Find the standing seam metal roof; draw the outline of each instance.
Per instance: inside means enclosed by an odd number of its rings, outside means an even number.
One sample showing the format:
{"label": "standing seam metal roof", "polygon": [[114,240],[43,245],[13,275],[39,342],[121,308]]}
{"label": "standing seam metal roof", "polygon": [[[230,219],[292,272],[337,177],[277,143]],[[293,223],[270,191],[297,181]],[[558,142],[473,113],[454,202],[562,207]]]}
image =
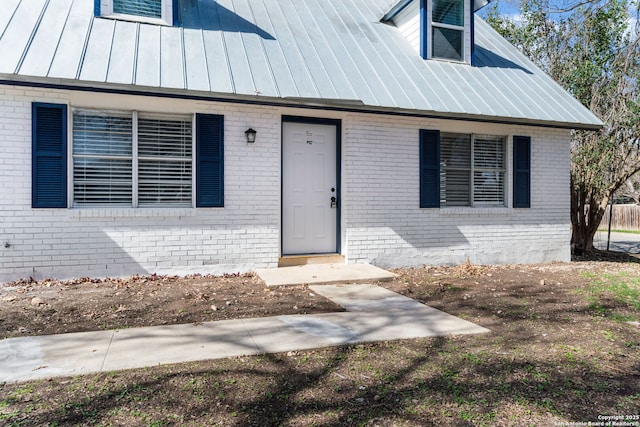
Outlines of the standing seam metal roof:
{"label": "standing seam metal roof", "polygon": [[210,93],[220,96],[252,96],[270,101],[307,100],[328,105],[349,103],[367,108],[379,108],[426,114],[582,128],[597,128],[602,122],[480,19],[475,17],[475,66],[436,60],[423,60],[394,26],[379,21],[390,8],[389,0],[180,0],[180,26],[173,27],[94,17],[94,0],[1,0],[0,5],[0,79],[46,81],[52,77],[67,84],[126,87],[138,90],[176,90]]}

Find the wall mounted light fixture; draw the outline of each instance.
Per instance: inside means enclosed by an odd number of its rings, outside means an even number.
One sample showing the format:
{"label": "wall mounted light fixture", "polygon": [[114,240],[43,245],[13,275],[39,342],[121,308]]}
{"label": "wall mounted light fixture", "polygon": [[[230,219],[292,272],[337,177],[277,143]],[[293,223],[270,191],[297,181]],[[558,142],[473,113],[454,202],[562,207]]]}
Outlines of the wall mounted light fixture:
{"label": "wall mounted light fixture", "polygon": [[254,143],[256,138],[257,131],[252,128],[250,128],[245,131],[245,134],[247,143]]}

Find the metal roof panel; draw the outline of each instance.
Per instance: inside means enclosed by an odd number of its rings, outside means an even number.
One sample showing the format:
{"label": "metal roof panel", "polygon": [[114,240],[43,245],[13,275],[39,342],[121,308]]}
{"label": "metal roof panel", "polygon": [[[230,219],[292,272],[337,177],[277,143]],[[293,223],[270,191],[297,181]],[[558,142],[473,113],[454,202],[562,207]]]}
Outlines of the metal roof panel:
{"label": "metal roof panel", "polygon": [[134,79],[134,74],[138,40],[138,34],[139,24],[131,22],[117,21],[115,26],[112,47],[112,53],[109,63],[106,81],[113,83],[133,84]]}
{"label": "metal roof panel", "polygon": [[85,44],[91,27],[93,16],[93,5],[85,1],[74,0],[58,43],[57,48],[48,73],[48,77],[75,79],[82,62]]}
{"label": "metal roof panel", "polygon": [[265,96],[276,97],[280,96],[273,77],[271,67],[266,56],[264,47],[261,40],[268,36],[256,26],[253,12],[247,0],[234,0],[234,12],[239,18],[237,19],[238,27],[249,64],[255,87],[255,93]]}
{"label": "metal roof panel", "polygon": [[185,59],[186,77],[187,88],[190,90],[209,91],[210,89],[206,54],[204,49],[204,45],[202,37],[202,30],[189,29],[185,28],[184,31]]}
{"label": "metal roof panel", "polygon": [[30,46],[20,67],[20,73],[36,76],[46,76],[49,70],[63,30],[67,20],[71,5],[74,0],[61,0],[59,7],[47,7],[39,27],[43,29],[35,33]]}
{"label": "metal roof panel", "polygon": [[11,21],[15,12],[20,4],[20,0],[4,0],[2,3],[2,13],[0,13],[0,40],[1,40],[6,29],[8,25]]}
{"label": "metal roof panel", "polygon": [[182,36],[182,29],[175,27],[160,27],[160,75],[161,87],[169,88],[186,89],[184,74],[184,48]]}
{"label": "metal roof panel", "polygon": [[[265,0],[263,4],[267,5],[267,12],[273,27],[273,36],[279,44],[284,55],[285,60],[288,66],[286,70],[291,74],[295,83],[299,96],[303,98],[316,98],[320,96],[315,82],[312,76],[310,68],[301,53],[296,40],[289,28],[287,21],[277,2],[270,0]],[[284,72],[284,68],[280,69],[274,69],[274,72]]]}
{"label": "metal roof panel", "polygon": [[341,106],[361,101],[363,108],[382,108],[422,114],[594,128],[602,122],[479,18],[475,18],[475,65],[423,59],[392,23],[384,24],[379,20],[390,8],[389,0],[212,0],[179,0],[181,26],[171,27],[93,17],[94,0],[1,0],[0,8],[0,76],[51,77],[67,79],[69,84],[90,82],[133,87],[156,87],[160,90],[210,91],[219,96],[260,96],[273,102],[278,100]]}
{"label": "metal roof panel", "polygon": [[296,97],[300,95],[286,59],[279,42],[273,35],[275,32],[271,23],[268,11],[262,1],[256,1],[251,3],[251,7],[257,28],[261,29],[264,33],[260,39],[274,82],[275,86],[280,97]]}
{"label": "metal roof panel", "polygon": [[160,38],[160,31],[161,27],[153,25],[142,24],[139,28],[138,41],[138,51],[136,64],[136,68],[134,72],[134,80],[137,85],[156,87],[160,86],[160,51],[161,47]]}
{"label": "metal roof panel", "polygon": [[19,4],[0,39],[0,49],[2,61],[0,61],[0,73],[13,73],[17,72],[22,59],[31,47],[31,42],[32,36],[39,27],[40,20],[46,6],[46,0],[32,0],[28,1],[24,1]]}
{"label": "metal roof panel", "polygon": [[327,69],[328,64],[323,61],[320,56],[319,51],[325,48],[316,40],[311,37],[296,10],[302,6],[298,4],[293,4],[287,0],[277,2],[282,14],[281,22],[286,25],[296,43],[296,48],[300,53],[312,77],[316,89],[320,98],[330,98],[332,99],[341,98],[334,82],[334,76],[330,75]]}
{"label": "metal roof panel", "polygon": [[113,36],[116,22],[115,20],[99,19],[93,21],[89,38],[85,49],[85,53],[82,59],[80,74],[80,80],[104,82],[106,79],[113,43]]}
{"label": "metal roof panel", "polygon": [[245,20],[236,14],[229,8],[233,8],[233,0],[219,0],[217,9],[216,7],[218,26],[224,28],[223,35],[225,45],[232,78],[234,84],[235,94],[241,94],[252,95],[256,94],[256,89],[251,70],[247,57],[247,53],[242,37],[239,20]]}
{"label": "metal roof panel", "polygon": [[210,87],[212,92],[225,93],[234,93],[235,89],[233,85],[232,78],[222,34],[218,32],[203,31],[203,40],[208,69]]}

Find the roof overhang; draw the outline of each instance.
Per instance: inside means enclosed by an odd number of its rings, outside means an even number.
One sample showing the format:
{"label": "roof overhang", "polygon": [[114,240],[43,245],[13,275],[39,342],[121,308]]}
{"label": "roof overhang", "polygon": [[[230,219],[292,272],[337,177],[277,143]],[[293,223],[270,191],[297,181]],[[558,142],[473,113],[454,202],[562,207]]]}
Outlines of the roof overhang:
{"label": "roof overhang", "polygon": [[381,22],[389,22],[392,20],[408,6],[415,0],[401,0],[393,6],[381,19]]}
{"label": "roof overhang", "polygon": [[367,105],[360,100],[350,99],[304,98],[276,98],[257,95],[243,95],[198,91],[193,91],[103,83],[81,82],[73,80],[42,78],[28,78],[13,75],[9,76],[0,74],[0,85],[9,85],[83,92],[104,93],[108,94],[151,97],[240,104],[262,106],[343,112],[384,115],[402,117],[411,117],[511,125],[517,125],[550,128],[578,130],[598,130],[603,127],[603,123],[578,123],[537,120],[524,117],[506,117],[459,113],[396,108]]}
{"label": "roof overhang", "polygon": [[[385,23],[391,21],[415,0],[401,0],[393,6],[381,19],[381,22]],[[476,12],[484,7],[489,4],[492,0],[473,0],[474,8],[474,12]]]}

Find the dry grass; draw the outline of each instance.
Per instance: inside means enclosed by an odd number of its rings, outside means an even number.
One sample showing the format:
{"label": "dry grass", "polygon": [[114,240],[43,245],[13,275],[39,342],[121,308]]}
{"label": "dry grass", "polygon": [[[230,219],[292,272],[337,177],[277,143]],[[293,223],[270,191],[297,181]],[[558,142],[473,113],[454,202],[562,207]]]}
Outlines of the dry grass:
{"label": "dry grass", "polygon": [[[625,298],[618,298],[617,289],[636,289],[640,266],[630,263],[584,262],[535,266],[480,267],[467,263],[462,266],[398,270],[398,279],[382,285],[489,328],[490,334],[377,343],[308,351],[200,362],[0,386],[0,424],[10,426],[359,426],[542,426],[597,422],[601,416],[637,417],[640,412],[640,329],[626,320],[640,320],[635,293],[625,291]],[[277,296],[263,300],[263,309],[277,311]],[[231,298],[216,292],[216,299]],[[640,419],[627,420],[640,426]]]}

